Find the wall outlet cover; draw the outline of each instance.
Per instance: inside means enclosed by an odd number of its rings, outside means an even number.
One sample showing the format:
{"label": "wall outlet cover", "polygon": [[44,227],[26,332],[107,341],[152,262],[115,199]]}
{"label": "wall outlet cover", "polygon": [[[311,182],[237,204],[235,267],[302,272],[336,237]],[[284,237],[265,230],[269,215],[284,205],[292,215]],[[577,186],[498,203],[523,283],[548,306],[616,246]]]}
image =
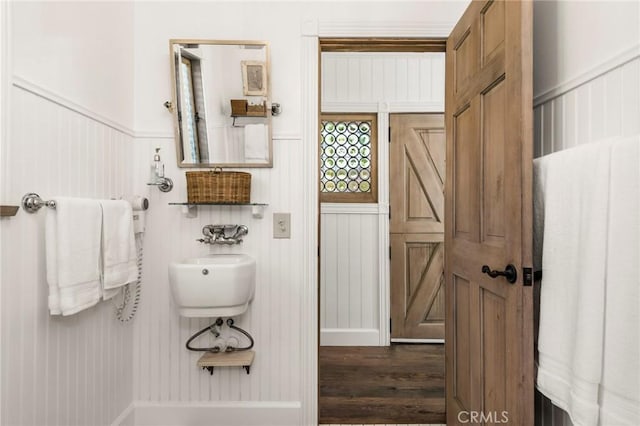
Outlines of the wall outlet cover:
{"label": "wall outlet cover", "polygon": [[290,238],[290,223],[291,213],[273,213],[273,238]]}

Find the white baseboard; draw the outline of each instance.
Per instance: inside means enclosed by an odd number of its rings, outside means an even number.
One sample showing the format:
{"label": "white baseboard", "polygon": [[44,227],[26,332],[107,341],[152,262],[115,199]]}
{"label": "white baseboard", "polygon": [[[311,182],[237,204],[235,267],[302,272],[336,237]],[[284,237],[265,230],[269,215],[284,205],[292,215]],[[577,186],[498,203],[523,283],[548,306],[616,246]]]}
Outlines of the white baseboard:
{"label": "white baseboard", "polygon": [[394,343],[412,343],[433,344],[443,344],[445,343],[444,339],[422,339],[400,338],[391,338],[391,342]]}
{"label": "white baseboard", "polygon": [[380,346],[379,330],[375,329],[341,329],[323,328],[320,332],[320,346]]}
{"label": "white baseboard", "polygon": [[111,426],[135,426],[134,405],[132,402],[111,424]]}
{"label": "white baseboard", "polygon": [[254,402],[232,401],[200,402],[196,403],[186,402],[156,402],[136,401],[115,420],[112,426],[299,426],[302,413],[300,401],[276,401]]}

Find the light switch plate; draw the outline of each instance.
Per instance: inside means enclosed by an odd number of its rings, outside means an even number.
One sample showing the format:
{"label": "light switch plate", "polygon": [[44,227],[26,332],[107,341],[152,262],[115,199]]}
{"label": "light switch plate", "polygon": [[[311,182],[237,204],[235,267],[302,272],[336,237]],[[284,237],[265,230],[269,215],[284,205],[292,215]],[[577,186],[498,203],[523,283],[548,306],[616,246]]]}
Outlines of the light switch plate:
{"label": "light switch plate", "polygon": [[290,238],[290,213],[273,213],[273,238]]}

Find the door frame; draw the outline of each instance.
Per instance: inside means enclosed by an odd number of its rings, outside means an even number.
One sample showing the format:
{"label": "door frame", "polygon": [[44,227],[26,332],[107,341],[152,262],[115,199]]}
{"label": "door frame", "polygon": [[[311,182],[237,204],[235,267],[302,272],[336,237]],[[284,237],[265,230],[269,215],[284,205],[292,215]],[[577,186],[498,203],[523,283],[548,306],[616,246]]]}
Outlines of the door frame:
{"label": "door frame", "polygon": [[[12,69],[11,56],[12,52],[11,47],[11,35],[12,27],[10,18],[11,12],[11,6],[10,2],[0,1],[0,202],[9,201],[5,198],[7,195],[7,189],[9,188],[7,172],[7,143],[9,135],[10,110],[11,76]],[[0,260],[0,324],[1,326],[2,310],[2,263]],[[2,258],[3,249],[2,228],[0,226],[0,259]],[[0,349],[0,366],[2,363],[3,352]],[[2,389],[0,386],[0,401],[2,401]],[[2,417],[2,408],[0,403],[0,420]],[[2,337],[2,327],[0,326],[0,341]]]}
{"label": "door frame", "polygon": [[[301,35],[302,115],[302,133],[304,174],[303,183],[305,190],[303,197],[303,278],[301,290],[301,325],[300,329],[301,355],[301,424],[308,425],[318,424],[318,365],[319,331],[319,260],[318,256],[320,204],[317,166],[319,159],[317,147],[320,109],[320,38],[447,38],[457,22],[451,21],[385,21],[368,21],[338,22],[315,20],[303,21]],[[387,328],[383,333],[388,334],[388,323]]]}

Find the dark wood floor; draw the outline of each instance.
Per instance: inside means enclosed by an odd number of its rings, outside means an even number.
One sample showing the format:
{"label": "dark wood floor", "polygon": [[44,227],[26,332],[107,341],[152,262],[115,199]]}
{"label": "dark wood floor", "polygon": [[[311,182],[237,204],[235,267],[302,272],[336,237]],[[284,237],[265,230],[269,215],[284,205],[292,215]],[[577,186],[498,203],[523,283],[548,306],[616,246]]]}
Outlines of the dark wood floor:
{"label": "dark wood floor", "polygon": [[390,347],[319,347],[319,382],[320,386],[319,409],[319,424],[377,424],[445,423],[445,376],[444,345],[432,344],[394,344]]}

